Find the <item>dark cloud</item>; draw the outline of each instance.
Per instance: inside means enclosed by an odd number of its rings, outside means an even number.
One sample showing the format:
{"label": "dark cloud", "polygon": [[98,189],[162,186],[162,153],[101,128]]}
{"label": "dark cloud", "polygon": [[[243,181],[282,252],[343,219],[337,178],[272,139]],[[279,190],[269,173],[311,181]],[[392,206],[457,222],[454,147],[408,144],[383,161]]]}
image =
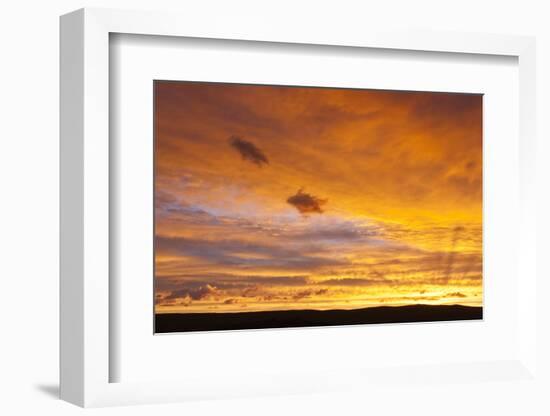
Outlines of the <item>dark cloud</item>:
{"label": "dark cloud", "polygon": [[234,304],[238,303],[238,299],[234,298],[230,298],[226,299],[223,303],[226,304]]}
{"label": "dark cloud", "polygon": [[268,294],[261,297],[261,300],[265,301],[282,300],[286,300],[286,297],[284,297],[272,294]]}
{"label": "dark cloud", "polygon": [[[182,305],[186,306],[193,301],[223,297],[233,300],[225,304],[236,304],[239,298],[266,296],[266,288],[278,290],[293,287],[298,290],[311,283],[307,276],[266,276],[219,274],[212,273],[205,275],[192,277],[192,275],[177,275],[167,278],[156,278],[155,289],[158,293],[155,297],[156,303],[162,305]],[[315,291],[326,290],[314,288]]]}
{"label": "dark cloud", "polygon": [[243,160],[247,160],[255,164],[260,167],[264,164],[270,163],[265,155],[256,145],[249,141],[245,140],[238,136],[230,136],[229,141],[230,145],[239,152]]}
{"label": "dark cloud", "polygon": [[302,290],[297,292],[293,294],[292,299],[297,300],[305,298],[309,298],[309,297],[322,295],[328,293],[328,289],[320,289],[316,290],[306,289],[307,290]]}
{"label": "dark cloud", "polygon": [[168,301],[183,298],[189,298],[192,300],[200,300],[216,294],[218,290],[216,287],[209,284],[205,284],[197,287],[191,286],[185,287],[181,289],[173,291],[167,296],[162,299],[164,301]]}
{"label": "dark cloud", "polygon": [[460,292],[452,292],[454,293],[449,293],[444,296],[444,297],[449,298],[453,298],[457,297],[459,298],[463,298],[467,297],[466,295]]}
{"label": "dark cloud", "polygon": [[311,290],[305,290],[297,292],[291,297],[295,300],[297,300],[309,297],[311,296]]}
{"label": "dark cloud", "polygon": [[392,283],[394,282],[384,279],[372,279],[350,278],[342,278],[338,279],[330,279],[318,282],[322,285],[337,286],[371,286]]}
{"label": "dark cloud", "polygon": [[295,195],[291,196],[287,199],[287,203],[293,206],[302,214],[318,213],[320,214],[324,212],[321,207],[327,203],[327,199],[322,199],[308,193],[304,192],[302,188],[297,191]]}

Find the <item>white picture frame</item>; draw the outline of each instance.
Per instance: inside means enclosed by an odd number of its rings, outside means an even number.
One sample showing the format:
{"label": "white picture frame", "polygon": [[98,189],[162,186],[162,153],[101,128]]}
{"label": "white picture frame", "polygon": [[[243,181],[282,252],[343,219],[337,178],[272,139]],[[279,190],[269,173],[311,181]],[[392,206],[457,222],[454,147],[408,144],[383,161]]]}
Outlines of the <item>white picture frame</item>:
{"label": "white picture frame", "polygon": [[[479,384],[491,374],[503,374],[503,380],[537,389],[540,385],[536,358],[537,338],[535,205],[535,40],[529,37],[478,34],[382,31],[377,29],[350,28],[346,31],[330,31],[313,23],[308,28],[280,27],[275,23],[252,21],[246,26],[237,27],[220,18],[207,27],[190,16],[157,13],[98,9],[83,9],[61,17],[61,337],[60,341],[61,377],[61,399],[86,407],[274,394],[316,393],[349,389],[351,384],[360,393],[362,388],[403,382],[407,374],[427,385],[443,380]],[[268,380],[249,382],[239,380],[232,384],[215,383],[196,374],[182,381],[128,383],[111,381],[109,367],[116,357],[110,349],[110,314],[109,279],[111,263],[109,258],[110,198],[109,113],[109,36],[113,33],[288,43],[342,47],[376,48],[447,53],[516,56],[519,62],[520,210],[518,257],[518,269],[522,275],[517,295],[519,335],[518,355],[508,360],[457,365],[452,363],[416,367],[405,371],[387,368],[371,369],[367,371],[331,370],[322,381],[314,375],[281,374]],[[487,400],[498,397],[496,389],[486,388]],[[351,380],[344,385],[340,381],[343,376]]]}

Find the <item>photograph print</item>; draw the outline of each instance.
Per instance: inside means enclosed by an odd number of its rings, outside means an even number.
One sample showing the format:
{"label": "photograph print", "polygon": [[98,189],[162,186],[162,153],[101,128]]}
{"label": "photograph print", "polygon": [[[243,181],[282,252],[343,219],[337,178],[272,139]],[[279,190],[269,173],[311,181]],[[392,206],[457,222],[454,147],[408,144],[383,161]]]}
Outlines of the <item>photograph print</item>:
{"label": "photograph print", "polygon": [[154,81],[154,202],[155,206],[154,251],[155,333],[163,333],[416,322],[482,320],[483,304],[482,198],[482,94],[474,94],[172,81]]}

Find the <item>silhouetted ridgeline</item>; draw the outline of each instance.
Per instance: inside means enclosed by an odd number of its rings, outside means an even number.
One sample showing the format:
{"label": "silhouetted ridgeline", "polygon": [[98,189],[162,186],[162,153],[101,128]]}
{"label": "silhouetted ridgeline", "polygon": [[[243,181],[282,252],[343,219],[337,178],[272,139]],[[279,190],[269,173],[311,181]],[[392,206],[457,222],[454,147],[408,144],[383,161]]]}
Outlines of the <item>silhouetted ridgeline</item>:
{"label": "silhouetted ridgeline", "polygon": [[392,323],[443,321],[468,320],[478,320],[483,318],[482,307],[472,307],[457,305],[410,305],[395,307],[387,306],[348,310],[299,310],[277,311],[218,313],[181,313],[155,314],[155,333],[202,331],[274,328],[323,326]]}

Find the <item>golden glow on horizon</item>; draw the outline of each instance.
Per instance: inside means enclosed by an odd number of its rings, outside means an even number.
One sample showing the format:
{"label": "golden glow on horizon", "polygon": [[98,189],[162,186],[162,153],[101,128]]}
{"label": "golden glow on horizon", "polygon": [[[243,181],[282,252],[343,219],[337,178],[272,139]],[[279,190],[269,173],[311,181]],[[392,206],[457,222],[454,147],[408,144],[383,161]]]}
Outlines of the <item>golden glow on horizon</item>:
{"label": "golden glow on horizon", "polygon": [[156,232],[155,280],[157,312],[213,312],[292,309],[344,309],[417,303],[482,305],[482,97],[478,95],[174,82],[156,82],[156,176],[155,180]]}

